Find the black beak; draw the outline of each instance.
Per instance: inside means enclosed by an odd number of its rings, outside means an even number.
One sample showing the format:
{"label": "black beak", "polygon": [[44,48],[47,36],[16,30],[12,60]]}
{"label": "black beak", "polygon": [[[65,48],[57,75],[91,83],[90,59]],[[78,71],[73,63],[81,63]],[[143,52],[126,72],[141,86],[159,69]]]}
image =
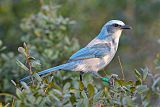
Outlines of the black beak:
{"label": "black beak", "polygon": [[132,27],[128,25],[123,25],[125,26],[121,26],[121,29],[132,29]]}

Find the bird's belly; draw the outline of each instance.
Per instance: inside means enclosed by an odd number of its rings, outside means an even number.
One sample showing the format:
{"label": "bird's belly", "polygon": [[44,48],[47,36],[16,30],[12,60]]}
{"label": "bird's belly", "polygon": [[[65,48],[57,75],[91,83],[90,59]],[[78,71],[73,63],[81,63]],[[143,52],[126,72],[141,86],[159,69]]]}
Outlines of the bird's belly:
{"label": "bird's belly", "polygon": [[86,72],[98,71],[99,69],[97,65],[99,64],[101,60],[98,58],[91,58],[93,59],[88,59],[82,60],[78,66],[77,65],[76,70]]}
{"label": "bird's belly", "polygon": [[76,72],[77,71],[89,72],[96,71],[96,72],[103,68],[111,61],[113,57],[110,55],[108,55],[102,58],[96,58],[88,59],[84,60],[79,64],[78,65],[76,68]]}

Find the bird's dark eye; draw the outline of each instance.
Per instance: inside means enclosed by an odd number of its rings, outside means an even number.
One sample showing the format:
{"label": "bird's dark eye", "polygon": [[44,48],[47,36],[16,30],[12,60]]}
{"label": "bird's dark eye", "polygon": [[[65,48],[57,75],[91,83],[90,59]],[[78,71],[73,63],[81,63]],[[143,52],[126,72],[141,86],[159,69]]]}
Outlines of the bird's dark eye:
{"label": "bird's dark eye", "polygon": [[116,24],[113,24],[114,27],[118,27],[120,25]]}

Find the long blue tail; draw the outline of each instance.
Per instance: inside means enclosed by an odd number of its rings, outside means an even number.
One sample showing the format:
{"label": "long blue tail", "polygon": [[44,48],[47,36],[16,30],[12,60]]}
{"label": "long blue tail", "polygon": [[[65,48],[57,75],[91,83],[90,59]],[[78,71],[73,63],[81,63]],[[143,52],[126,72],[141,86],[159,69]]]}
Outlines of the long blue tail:
{"label": "long blue tail", "polygon": [[[65,65],[69,65],[67,64],[63,64],[61,65],[47,69],[37,73],[40,77],[41,76],[47,74],[51,72],[57,71],[65,68],[67,66]],[[25,77],[19,80],[19,82],[21,82],[29,79],[30,77],[31,76],[26,76],[28,77]]]}

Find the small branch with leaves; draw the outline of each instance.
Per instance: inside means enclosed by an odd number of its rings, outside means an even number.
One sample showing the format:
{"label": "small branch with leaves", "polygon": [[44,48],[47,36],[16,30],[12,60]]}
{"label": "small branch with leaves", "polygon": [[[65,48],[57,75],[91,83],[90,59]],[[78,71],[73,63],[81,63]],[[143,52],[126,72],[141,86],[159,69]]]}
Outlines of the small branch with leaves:
{"label": "small branch with leaves", "polygon": [[18,50],[19,52],[25,56],[26,64],[28,66],[26,66],[18,60],[17,59],[17,64],[23,69],[27,71],[29,71],[30,77],[32,81],[33,85],[34,85],[33,77],[31,75],[33,74],[32,69],[32,65],[31,60],[34,59],[36,59],[30,55],[29,49],[26,44],[27,43],[23,43],[23,47],[19,47]]}

